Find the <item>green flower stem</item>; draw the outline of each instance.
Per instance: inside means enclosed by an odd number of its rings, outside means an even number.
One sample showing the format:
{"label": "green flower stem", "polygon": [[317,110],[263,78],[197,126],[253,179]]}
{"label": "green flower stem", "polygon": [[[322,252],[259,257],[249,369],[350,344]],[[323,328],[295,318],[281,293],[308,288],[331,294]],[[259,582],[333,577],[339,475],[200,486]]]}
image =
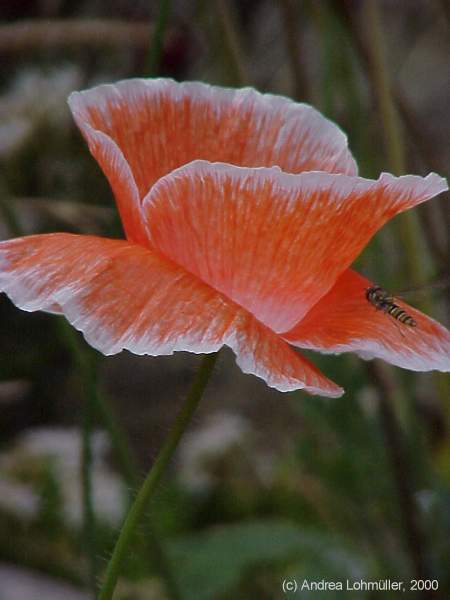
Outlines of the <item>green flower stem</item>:
{"label": "green flower stem", "polygon": [[[56,318],[57,334],[72,356],[79,372],[84,400],[81,428],[82,443],[81,458],[81,469],[83,516],[83,533],[85,549],[89,565],[89,585],[94,594],[97,592],[99,553],[96,542],[95,513],[92,498],[92,467],[91,428],[96,416],[108,432],[121,471],[130,490],[130,506],[133,490],[137,489],[139,481],[139,470],[125,433],[119,424],[108,403],[98,387],[98,360],[96,354],[80,340],[78,335],[71,325],[63,318]],[[144,539],[146,553],[155,563],[157,569],[164,581],[168,595],[171,600],[180,600],[181,596],[177,584],[162,546],[156,534],[152,533]],[[0,180],[0,211],[11,235],[16,237],[23,236],[24,232],[16,213],[15,208]],[[147,528],[152,530],[151,524],[147,522]]]}
{"label": "green flower stem", "polygon": [[[93,533],[95,524],[90,492],[92,488],[89,473],[89,469],[91,462],[90,446],[86,438],[88,426],[96,415],[108,432],[120,469],[129,489],[129,504],[132,505],[132,495],[139,485],[139,469],[126,435],[112,411],[108,402],[99,388],[96,378],[98,360],[95,354],[81,342],[77,334],[66,320],[58,320],[60,337],[62,338],[74,357],[83,376],[84,392],[86,400],[83,432],[82,471],[85,541],[87,554],[90,558],[90,582],[92,586],[94,572],[96,581],[98,581],[98,563],[95,540]],[[152,524],[147,520],[146,526],[150,533],[141,543],[145,552],[151,561],[155,563],[157,570],[164,581],[168,597],[172,600],[180,600],[180,594],[178,586],[158,537],[153,531]],[[94,589],[97,593],[98,586]]]}
{"label": "green flower stem", "polygon": [[[122,473],[130,490],[130,505],[131,507],[134,490],[138,489],[140,481],[138,466],[125,433],[120,426],[108,403],[102,394],[98,394],[96,406],[100,419],[108,432]],[[155,564],[157,571],[164,581],[167,594],[171,600],[181,600],[182,596],[174,574],[163,547],[148,515],[145,523],[148,534],[140,542],[146,554]]]}
{"label": "green flower stem", "polygon": [[188,395],[175,423],[148,474],[125,520],[105,574],[105,579],[97,600],[111,600],[120,573],[120,569],[137,525],[142,518],[149,501],[169,463],[184,432],[194,412],[197,407],[209,380],[218,355],[218,352],[204,357],[192,385]]}
{"label": "green flower stem", "polygon": [[[96,416],[100,419],[108,433],[122,473],[130,490],[130,505],[132,491],[137,488],[139,480],[139,470],[125,434],[111,410],[107,401],[99,390],[97,378],[98,361],[94,352],[84,345],[71,325],[63,318],[56,318],[57,334],[72,355],[78,371],[84,399],[81,429],[82,446],[81,451],[81,470],[83,517],[83,537],[85,550],[88,561],[88,572],[89,586],[94,596],[98,591],[99,553],[97,546],[95,515],[92,497],[92,462],[91,431]],[[179,590],[162,547],[156,535],[152,534],[145,539],[146,552],[155,564],[165,583],[168,597],[174,600],[180,600]],[[0,184],[0,211],[12,236],[18,237],[25,234],[16,215],[15,208],[3,187]],[[151,525],[147,522],[147,527],[152,530]]]}

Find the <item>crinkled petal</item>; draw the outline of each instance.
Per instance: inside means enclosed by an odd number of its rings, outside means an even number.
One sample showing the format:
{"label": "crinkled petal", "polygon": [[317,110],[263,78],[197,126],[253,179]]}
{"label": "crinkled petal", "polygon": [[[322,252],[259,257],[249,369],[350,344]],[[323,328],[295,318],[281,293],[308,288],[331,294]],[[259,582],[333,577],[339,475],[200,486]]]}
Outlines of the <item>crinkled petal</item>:
{"label": "crinkled petal", "polygon": [[98,160],[109,179],[114,178],[113,169],[99,157],[101,147],[90,142],[97,132],[101,132],[116,144],[130,168],[142,199],[156,180],[175,169],[196,159],[203,159],[253,167],[278,165],[282,170],[294,173],[313,170],[352,174],[357,174],[356,164],[347,146],[347,138],[340,129],[309,105],[296,103],[284,97],[259,93],[252,88],[230,89],[194,82],[178,83],[169,79],[131,79],[111,85],[104,85],[70,95],[69,103],[77,123],[90,144],[91,151]]}
{"label": "crinkled petal", "polygon": [[0,243],[0,289],[6,292],[17,306],[27,311],[44,310],[62,312],[75,327],[82,332],[90,344],[107,355],[127,349],[136,354],[163,355],[182,350],[198,353],[213,353],[225,344],[232,348],[242,369],[263,379],[270,385],[282,391],[304,389],[310,393],[333,396],[340,396],[343,391],[292,349],[282,339],[255,320],[253,316],[180,267],[144,248],[124,241],[68,234],[48,234],[16,239]]}
{"label": "crinkled petal", "polygon": [[333,288],[316,304],[299,324],[282,337],[298,347],[334,353],[352,351],[367,359],[376,357],[398,366],[417,371],[439,370],[450,371],[450,331],[434,320],[405,303],[401,298],[395,298],[394,302],[416,321],[416,327],[409,326],[395,319],[388,314],[375,308],[366,298],[366,289],[375,285],[352,270],[347,270],[338,280]]}
{"label": "crinkled petal", "polygon": [[310,394],[333,397],[340,397],[344,390],[322,375],[318,369],[303,357],[298,354],[276,334],[257,320],[247,311],[241,309],[240,317],[235,331],[226,343],[236,353],[236,362],[244,373],[253,374],[263,379],[270,386],[282,391],[291,391],[297,389],[302,389]]}
{"label": "crinkled petal", "polygon": [[378,229],[393,216],[435,195],[446,188],[445,180],[434,174],[424,178],[414,176],[394,177],[385,173],[376,181],[343,175],[314,172],[295,175],[283,173],[278,169],[253,169],[203,161],[196,161],[160,179],[144,201],[143,212],[147,222],[149,239],[153,247],[243,307],[276,332],[286,331],[293,327],[334,284],[339,275],[352,263]]}

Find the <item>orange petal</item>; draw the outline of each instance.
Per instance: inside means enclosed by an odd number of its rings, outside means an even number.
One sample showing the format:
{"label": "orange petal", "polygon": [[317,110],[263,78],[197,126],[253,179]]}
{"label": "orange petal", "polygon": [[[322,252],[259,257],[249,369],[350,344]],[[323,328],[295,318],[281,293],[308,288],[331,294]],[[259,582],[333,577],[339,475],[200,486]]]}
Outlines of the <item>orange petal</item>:
{"label": "orange petal", "polygon": [[141,212],[141,203],[138,191],[130,167],[119,148],[113,139],[101,131],[95,129],[83,121],[83,117],[79,115],[76,99],[71,104],[74,117],[88,142],[89,148],[107,177],[115,196],[124,231],[128,240],[143,245],[147,244]]}
{"label": "orange petal", "polygon": [[388,314],[377,309],[366,299],[366,289],[374,284],[354,271],[348,270],[343,273],[334,286],[310,311],[300,323],[282,337],[299,347],[334,353],[353,351],[365,358],[381,358],[392,364],[405,368],[418,371],[438,370],[450,371],[450,331],[429,317],[405,303],[399,298],[395,298],[395,303],[405,310],[417,323],[416,327],[409,326],[398,321]]}
{"label": "orange petal", "polygon": [[101,132],[118,146],[125,162],[129,164],[141,198],[159,178],[177,168],[196,159],[225,162],[242,166],[279,166],[282,170],[295,173],[314,170],[352,174],[357,172],[356,164],[347,147],[347,139],[340,129],[309,105],[296,103],[284,97],[258,93],[253,89],[228,89],[197,82],[178,83],[169,79],[133,79],[72,94],[69,103],[77,123],[90,144],[91,150],[110,180],[114,177],[113,169],[99,156],[101,146],[97,146],[90,141]]}
{"label": "orange petal", "polygon": [[316,172],[294,175],[282,173],[279,169],[252,169],[202,161],[196,161],[171,173],[158,181],[144,201],[143,210],[148,226],[149,239],[154,248],[248,310],[259,320],[278,333],[292,328],[334,284],[339,275],[352,263],[376,231],[394,215],[423,201],[446,189],[445,181],[433,173],[427,177],[406,176],[397,178],[384,173],[377,182],[356,177]]}
{"label": "orange petal", "polygon": [[280,390],[304,389],[310,393],[334,396],[340,395],[342,390],[301,357],[280,338],[254,319],[251,315],[183,269],[140,246],[123,241],[68,234],[50,234],[25,237],[0,243],[0,289],[6,292],[17,306],[27,311],[44,310],[62,312],[75,327],[82,332],[90,344],[105,354],[113,354],[125,349],[137,354],[163,355],[182,350],[198,353],[211,353],[225,344],[232,348],[242,369],[263,379],[270,385]]}
{"label": "orange petal", "polygon": [[232,348],[236,356],[236,362],[244,373],[253,374],[263,379],[270,386],[282,391],[290,391],[298,389],[302,389],[310,394],[333,397],[340,397],[344,390],[323,376],[318,369],[303,357],[298,354],[276,334],[257,320],[245,310],[239,309],[239,317],[234,334],[225,343]]}

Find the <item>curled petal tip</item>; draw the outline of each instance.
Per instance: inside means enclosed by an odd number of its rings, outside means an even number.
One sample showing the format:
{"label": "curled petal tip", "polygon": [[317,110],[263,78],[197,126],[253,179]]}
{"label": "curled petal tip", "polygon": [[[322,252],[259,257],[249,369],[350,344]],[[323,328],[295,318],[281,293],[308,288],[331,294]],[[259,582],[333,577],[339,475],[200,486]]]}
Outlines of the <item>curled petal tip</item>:
{"label": "curled petal tip", "polygon": [[433,190],[433,194],[438,194],[443,192],[448,191],[449,188],[447,179],[441,176],[434,172],[430,172],[425,179],[429,183]]}

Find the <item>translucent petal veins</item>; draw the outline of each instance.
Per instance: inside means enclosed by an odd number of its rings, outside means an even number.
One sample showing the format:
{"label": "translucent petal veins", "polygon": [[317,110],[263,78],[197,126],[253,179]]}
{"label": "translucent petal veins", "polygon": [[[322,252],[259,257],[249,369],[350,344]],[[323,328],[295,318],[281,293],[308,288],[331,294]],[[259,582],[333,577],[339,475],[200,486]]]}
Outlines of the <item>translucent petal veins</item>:
{"label": "translucent petal veins", "polygon": [[[277,165],[284,171],[294,173],[317,170],[356,175],[357,166],[347,147],[347,139],[341,130],[309,105],[296,103],[284,97],[261,93],[249,88],[236,90],[213,86],[198,82],[177,83],[169,79],[133,79],[72,94],[69,101],[75,120],[89,142],[96,132],[101,132],[117,146],[132,172],[140,197],[144,196],[158,179],[194,159],[202,159],[252,167]],[[97,149],[91,145],[91,151],[101,163]],[[111,179],[112,174],[102,165],[106,175]]]}
{"label": "translucent petal veins", "polygon": [[142,247],[123,241],[68,234],[48,234],[0,242],[0,288],[6,292],[17,306],[26,310],[50,310],[55,303],[73,325],[83,333],[90,344],[105,354],[115,354],[125,348],[136,354],[164,355],[179,350],[201,353],[214,352],[224,345],[232,348],[243,371],[257,376],[281,391],[301,389],[318,395],[340,396],[343,391],[293,350],[280,338],[243,309],[183,269]]}
{"label": "translucent petal veins", "polygon": [[289,175],[275,168],[250,169],[202,161],[195,161],[158,180],[144,201],[143,210],[151,246],[249,311],[274,331],[286,331],[305,316],[313,305],[332,287],[338,277],[356,258],[377,230],[394,215],[430,198],[445,187],[445,181],[433,174],[425,178],[410,176],[398,178],[383,174],[377,182],[356,177],[318,172]]}
{"label": "translucent petal veins", "polygon": [[98,350],[110,355],[126,349],[137,354],[170,354],[178,349],[205,354],[226,345],[233,349],[242,371],[256,375],[281,391],[301,389],[314,394],[341,396],[342,390],[290,347],[289,343],[326,352],[355,351],[365,357],[376,356],[414,370],[449,369],[449,332],[438,323],[400,302],[418,324],[405,333],[393,317],[375,309],[366,297],[367,280],[347,269],[376,232],[387,220],[447,189],[445,180],[432,173],[427,177],[382,175],[376,182],[359,177],[344,134],[312,107],[250,89],[232,90],[196,83],[177,83],[171,80],[129,80],[72,94],[69,102],[76,121],[112,187],[128,241],[64,234],[37,235],[0,243],[0,286],[21,309],[62,313]]}
{"label": "translucent petal veins", "polygon": [[434,320],[403,302],[401,298],[395,298],[395,302],[413,318],[416,323],[416,327],[409,327],[376,308],[366,300],[366,289],[374,284],[352,270],[347,270],[338,280],[331,290],[317,303],[300,323],[282,337],[296,346],[331,353],[338,353],[352,351],[367,359],[376,357],[401,367],[418,371],[438,370],[450,371],[450,331]]}

